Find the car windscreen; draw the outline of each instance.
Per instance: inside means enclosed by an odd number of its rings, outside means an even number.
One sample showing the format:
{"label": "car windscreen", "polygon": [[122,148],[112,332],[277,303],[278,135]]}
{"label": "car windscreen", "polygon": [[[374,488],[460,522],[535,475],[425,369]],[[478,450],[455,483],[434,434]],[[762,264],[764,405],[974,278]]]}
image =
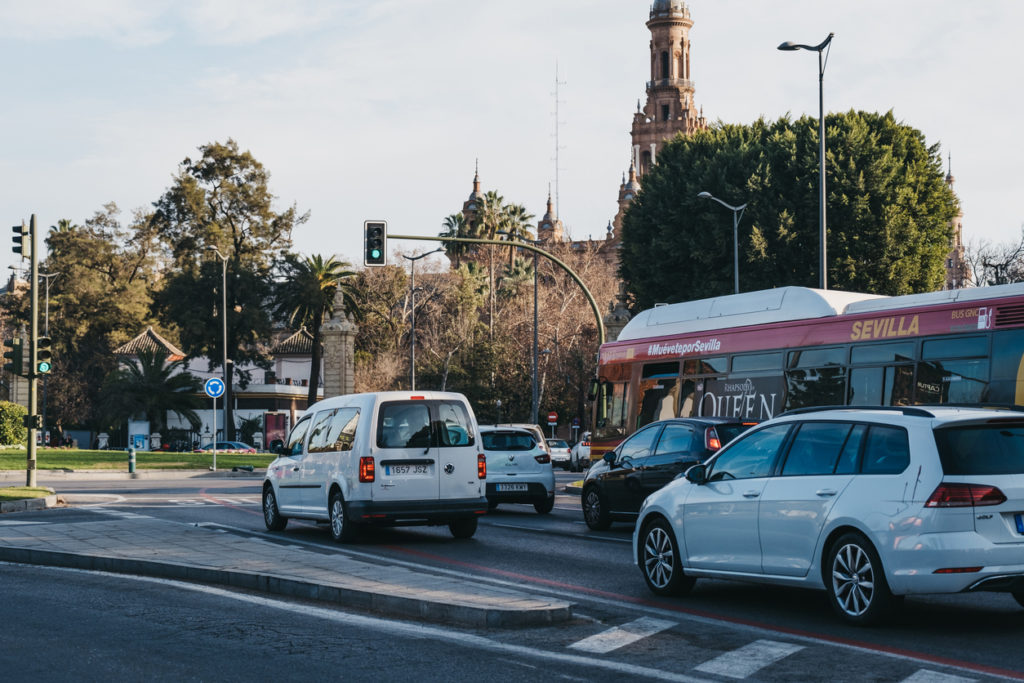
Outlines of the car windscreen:
{"label": "car windscreen", "polygon": [[934,431],[943,471],[947,475],[977,475],[1024,474],[1024,422],[1013,422],[942,428]]}
{"label": "car windscreen", "polygon": [[481,435],[483,445],[485,450],[500,451],[527,451],[532,450],[535,446],[535,442],[532,436],[526,433],[504,432],[486,432]]}

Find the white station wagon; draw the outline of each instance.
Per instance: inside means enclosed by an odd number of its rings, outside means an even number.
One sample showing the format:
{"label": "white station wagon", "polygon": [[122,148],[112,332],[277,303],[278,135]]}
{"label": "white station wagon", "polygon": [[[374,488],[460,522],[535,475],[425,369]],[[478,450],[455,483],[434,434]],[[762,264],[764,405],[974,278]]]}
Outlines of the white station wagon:
{"label": "white station wagon", "polygon": [[333,538],[338,542],[355,540],[358,529],[371,525],[448,525],[453,536],[467,539],[476,532],[479,517],[488,511],[485,492],[486,458],[480,445],[477,423],[467,399],[462,394],[435,392],[383,392],[338,396],[315,403],[294,426],[282,451],[268,468],[263,487],[263,509],[266,528],[277,531],[284,529],[290,517],[329,522]]}
{"label": "white station wagon", "polygon": [[745,433],[704,464],[697,465],[645,500],[633,536],[634,557],[650,589],[659,595],[689,592],[698,577],[713,577],[825,589],[836,613],[847,622],[864,625],[881,619],[898,603],[898,595],[984,591],[1008,592],[1024,606],[1024,412],[946,407],[842,408],[792,411]]}

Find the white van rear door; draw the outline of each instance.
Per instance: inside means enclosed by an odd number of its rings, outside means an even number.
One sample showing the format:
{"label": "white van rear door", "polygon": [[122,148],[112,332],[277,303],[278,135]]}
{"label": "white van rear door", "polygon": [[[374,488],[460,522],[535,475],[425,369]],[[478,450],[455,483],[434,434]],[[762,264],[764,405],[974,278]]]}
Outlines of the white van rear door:
{"label": "white van rear door", "polygon": [[433,445],[431,407],[429,402],[424,400],[399,400],[382,402],[378,408],[377,429],[374,438],[376,442],[376,473],[373,488],[373,499],[380,501],[416,501],[437,500],[439,493],[437,450]]}
{"label": "white van rear door", "polygon": [[481,451],[478,443],[479,435],[475,433],[474,422],[466,404],[457,400],[442,400],[436,402],[437,426],[437,459],[440,470],[440,499],[445,500],[479,498],[484,495],[483,482],[478,475],[478,455]]}

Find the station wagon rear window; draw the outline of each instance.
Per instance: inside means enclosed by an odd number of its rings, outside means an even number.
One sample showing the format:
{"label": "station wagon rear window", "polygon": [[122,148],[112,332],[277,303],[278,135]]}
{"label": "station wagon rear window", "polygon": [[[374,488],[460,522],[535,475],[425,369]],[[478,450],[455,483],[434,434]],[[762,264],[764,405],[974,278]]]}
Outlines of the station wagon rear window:
{"label": "station wagon rear window", "polygon": [[942,428],[935,431],[935,437],[943,470],[946,475],[970,476],[975,475],[1024,474],[1024,423],[1010,423],[989,424]]}

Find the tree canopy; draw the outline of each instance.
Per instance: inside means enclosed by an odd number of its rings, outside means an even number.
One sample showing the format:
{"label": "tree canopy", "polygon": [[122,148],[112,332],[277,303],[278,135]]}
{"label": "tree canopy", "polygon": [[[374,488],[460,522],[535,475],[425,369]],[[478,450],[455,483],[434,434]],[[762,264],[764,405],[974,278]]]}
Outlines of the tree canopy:
{"label": "tree canopy", "polygon": [[[740,292],[790,285],[818,287],[819,212],[818,119],[805,116],[793,122],[786,116],[772,123],[761,119],[750,125],[721,124],[666,144],[651,171],[643,179],[643,189],[624,217],[620,273],[640,310],[659,303],[691,300],[733,293],[733,217],[726,208],[696,196],[705,191],[732,205],[748,204],[738,230]],[[942,286],[944,258],[950,248],[951,222],[957,211],[956,197],[945,183],[938,146],[928,146],[921,132],[896,120],[893,113],[852,112],[826,115],[828,288],[892,295],[934,290]]]}

